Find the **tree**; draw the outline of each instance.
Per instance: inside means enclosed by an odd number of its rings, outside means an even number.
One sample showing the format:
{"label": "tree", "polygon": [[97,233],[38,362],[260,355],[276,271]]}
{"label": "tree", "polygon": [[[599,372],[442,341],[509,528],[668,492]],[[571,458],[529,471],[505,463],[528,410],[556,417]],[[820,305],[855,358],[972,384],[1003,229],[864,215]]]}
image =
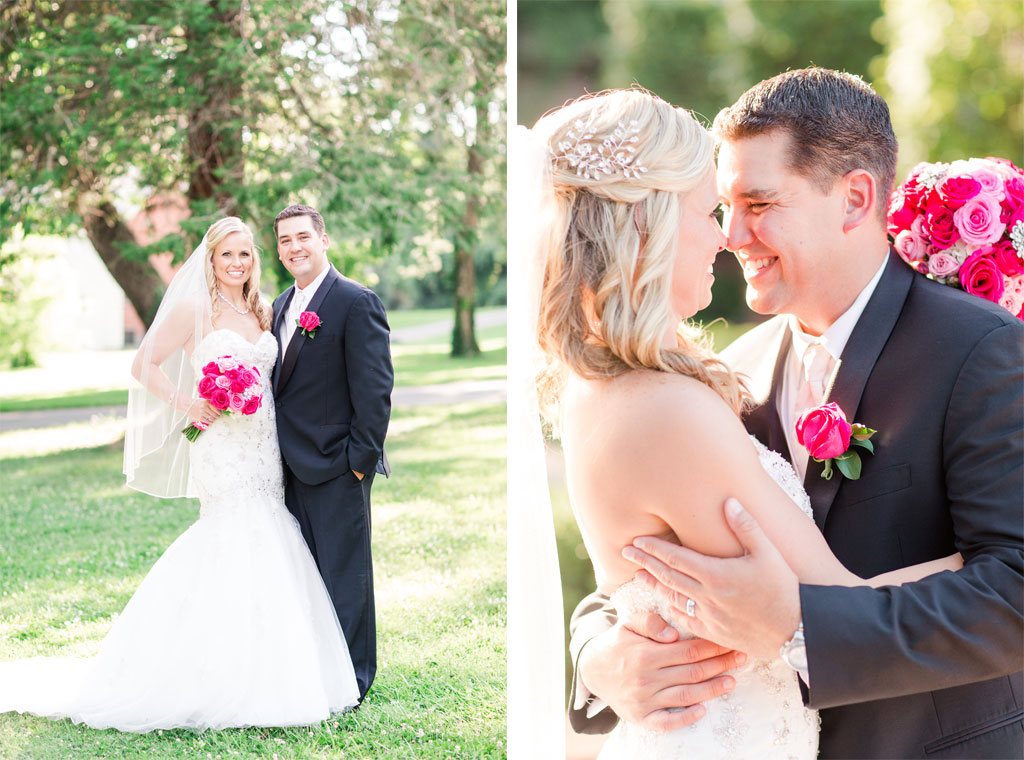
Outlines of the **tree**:
{"label": "tree", "polygon": [[885,16],[877,31],[885,43],[885,54],[874,61],[872,70],[889,105],[900,146],[901,173],[907,171],[920,161],[948,161],[975,156],[1001,156],[1019,163],[1024,154],[1024,9],[1021,3],[986,0],[920,0],[911,3],[884,0]]}
{"label": "tree", "polygon": [[[0,223],[48,232],[82,226],[143,319],[151,318],[159,299],[159,281],[146,260],[148,254],[170,250],[180,256],[192,249],[212,219],[231,212],[250,220],[262,248],[273,250],[269,221],[288,203],[303,202],[320,208],[328,222],[332,259],[348,273],[391,255],[413,255],[424,231],[473,242],[463,231],[503,216],[500,202],[473,204],[467,200],[497,176],[491,157],[502,134],[493,129],[484,147],[457,124],[457,101],[492,112],[504,94],[489,81],[487,99],[474,104],[457,45],[483,40],[475,70],[500,73],[504,58],[503,13],[494,0],[475,3],[322,2],[318,0],[153,0],[46,3],[29,0],[7,0],[2,4],[3,142],[0,153],[6,173]],[[186,195],[191,215],[179,233],[144,248],[134,243],[119,209],[164,190]],[[266,263],[272,279],[285,276],[275,259]],[[466,152],[473,146],[484,158],[470,163]]]}
{"label": "tree", "polygon": [[419,194],[418,202],[423,213],[414,220],[421,228],[432,226],[451,241],[454,253],[452,277],[455,317],[451,353],[466,356],[479,352],[472,323],[476,296],[475,267],[482,237],[498,228],[497,234],[503,237],[504,201],[504,4],[498,0],[480,0],[474,3],[409,0],[398,5],[376,2],[359,2],[344,6],[348,13],[363,23],[374,46],[361,55],[360,74],[379,85],[358,88],[359,107],[368,124],[389,133],[397,143],[408,146],[413,159],[411,187],[407,178],[406,193]]}
{"label": "tree", "polygon": [[240,176],[238,104],[241,96],[240,76],[244,64],[236,54],[241,40],[240,6],[227,0],[206,3],[120,2],[87,2],[43,3],[15,0],[4,5],[2,55],[5,85],[2,124],[7,184],[13,191],[0,206],[5,229],[16,223],[54,231],[80,225],[140,316],[148,324],[160,300],[160,281],[118,211],[125,187],[136,185],[175,189],[188,176],[187,195],[194,203],[213,199],[224,213],[233,210],[227,178]]}

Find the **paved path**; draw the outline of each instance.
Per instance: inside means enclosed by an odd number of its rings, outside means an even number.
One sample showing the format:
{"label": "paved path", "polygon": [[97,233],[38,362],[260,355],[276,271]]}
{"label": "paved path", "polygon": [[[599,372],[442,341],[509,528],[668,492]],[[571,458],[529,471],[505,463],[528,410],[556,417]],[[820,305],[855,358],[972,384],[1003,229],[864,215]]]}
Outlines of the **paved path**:
{"label": "paved path", "polygon": [[[484,380],[460,381],[442,384],[401,387],[395,388],[392,394],[393,407],[400,408],[422,405],[449,404],[468,402],[485,403],[499,403],[505,400],[506,391],[504,378]],[[108,406],[17,412],[0,413],[0,432],[51,427],[77,422],[88,422],[95,416],[106,416],[125,417],[125,406]]]}
{"label": "paved path", "polygon": [[[453,318],[391,330],[391,342],[395,344],[412,343],[434,337],[450,337],[454,322]],[[474,325],[477,330],[507,324],[507,308],[503,308],[476,312],[474,316]]]}

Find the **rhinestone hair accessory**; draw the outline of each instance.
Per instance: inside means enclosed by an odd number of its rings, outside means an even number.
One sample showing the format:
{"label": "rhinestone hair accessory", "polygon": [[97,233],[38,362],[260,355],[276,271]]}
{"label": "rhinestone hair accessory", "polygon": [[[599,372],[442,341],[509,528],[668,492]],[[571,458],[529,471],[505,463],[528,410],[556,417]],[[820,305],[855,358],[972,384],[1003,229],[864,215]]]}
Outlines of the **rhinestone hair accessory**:
{"label": "rhinestone hair accessory", "polygon": [[604,139],[595,139],[595,132],[579,118],[567,134],[568,139],[560,142],[557,151],[550,151],[556,162],[562,160],[567,161],[570,167],[575,168],[577,176],[595,180],[621,172],[626,180],[638,179],[648,169],[637,160],[634,144],[639,141],[638,135],[640,128],[636,120],[632,120],[627,124],[620,120],[612,134]]}

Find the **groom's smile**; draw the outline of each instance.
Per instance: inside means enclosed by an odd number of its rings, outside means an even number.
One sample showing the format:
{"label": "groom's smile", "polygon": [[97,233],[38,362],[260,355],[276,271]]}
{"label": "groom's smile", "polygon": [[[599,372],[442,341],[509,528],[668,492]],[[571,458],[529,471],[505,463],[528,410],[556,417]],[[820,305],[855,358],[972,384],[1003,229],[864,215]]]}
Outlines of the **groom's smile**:
{"label": "groom's smile", "polygon": [[830,252],[836,249],[835,236],[843,236],[842,194],[835,185],[826,192],[790,165],[791,136],[783,131],[775,131],[722,142],[719,150],[717,178],[720,198],[725,212],[724,223],[729,248],[740,262],[747,285],[747,302],[751,309],[762,314],[794,313],[812,331],[820,321],[826,327],[830,323],[832,290],[828,286],[837,264]]}
{"label": "groom's smile", "polygon": [[277,245],[279,257],[285,267],[296,280],[299,287],[304,288],[318,276],[326,264],[326,253],[329,243],[328,237],[325,233],[317,234],[310,216],[300,215],[279,220],[277,230]]}

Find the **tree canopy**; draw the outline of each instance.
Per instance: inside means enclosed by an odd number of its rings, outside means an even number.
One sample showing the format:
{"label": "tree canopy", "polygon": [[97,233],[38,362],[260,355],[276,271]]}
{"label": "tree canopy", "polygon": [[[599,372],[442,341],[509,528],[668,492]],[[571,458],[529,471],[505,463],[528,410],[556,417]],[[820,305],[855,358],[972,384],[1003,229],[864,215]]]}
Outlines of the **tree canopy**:
{"label": "tree canopy", "polygon": [[[474,269],[475,258],[504,233],[504,6],[496,0],[445,2],[382,0],[175,0],[69,0],[61,3],[8,0],[2,3],[0,153],[4,169],[0,225],[48,233],[83,228],[144,321],[150,319],[160,298],[160,282],[147,262],[147,254],[171,250],[181,257],[196,245],[206,227],[219,216],[235,213],[251,223],[263,250],[274,251],[271,220],[281,208],[296,201],[313,205],[323,213],[332,239],[331,257],[343,272],[375,282],[383,260],[438,269],[438,249],[447,252],[449,292]],[[125,217],[155,195],[183,193],[191,211],[180,232],[143,248],[134,241]],[[476,290],[460,294],[455,304],[471,314]],[[271,280],[285,278],[273,255],[264,263]],[[476,343],[470,332],[459,349],[472,350]]]}

